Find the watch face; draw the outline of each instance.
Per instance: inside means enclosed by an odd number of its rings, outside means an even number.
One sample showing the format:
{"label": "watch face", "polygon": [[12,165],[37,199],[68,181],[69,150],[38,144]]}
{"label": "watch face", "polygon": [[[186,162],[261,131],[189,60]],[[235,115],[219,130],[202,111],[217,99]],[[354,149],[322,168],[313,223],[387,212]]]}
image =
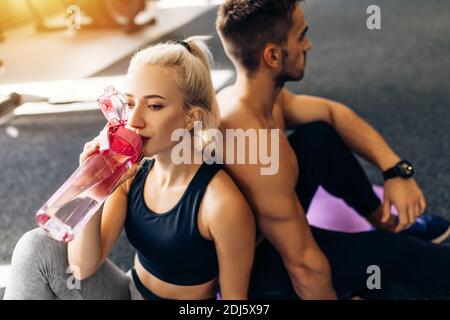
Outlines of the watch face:
{"label": "watch face", "polygon": [[412,165],[408,162],[405,161],[401,163],[400,166],[402,172],[402,176],[407,177],[409,177],[413,175],[414,173],[414,169]]}

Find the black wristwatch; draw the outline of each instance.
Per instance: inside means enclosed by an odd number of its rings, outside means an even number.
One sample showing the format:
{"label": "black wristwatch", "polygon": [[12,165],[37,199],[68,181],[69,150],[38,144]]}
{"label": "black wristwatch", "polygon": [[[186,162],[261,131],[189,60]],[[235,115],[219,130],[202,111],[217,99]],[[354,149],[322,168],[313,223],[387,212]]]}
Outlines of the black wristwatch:
{"label": "black wristwatch", "polygon": [[414,169],[413,165],[409,162],[405,160],[402,160],[394,166],[390,168],[383,172],[384,181],[385,180],[398,177],[405,179],[411,178],[414,174]]}

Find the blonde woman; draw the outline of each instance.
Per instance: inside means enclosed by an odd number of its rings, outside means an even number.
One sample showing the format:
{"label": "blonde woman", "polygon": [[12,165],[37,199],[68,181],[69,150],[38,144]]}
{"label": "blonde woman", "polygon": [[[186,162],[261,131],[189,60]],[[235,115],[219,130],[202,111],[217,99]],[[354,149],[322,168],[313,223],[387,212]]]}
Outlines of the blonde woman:
{"label": "blonde woman", "polygon": [[[210,75],[209,61],[211,55],[202,38],[194,37],[186,40],[155,45],[138,52],[131,61],[127,76],[127,93],[130,109],[128,126],[144,138],[144,155],[152,158],[144,160],[137,170],[133,168],[100,209],[73,241],[66,246],[53,240],[38,229],[30,231],[19,240],[12,257],[12,271],[4,299],[215,299],[219,283],[222,299],[246,299],[254,251],[255,227],[251,210],[236,186],[219,164],[193,163],[174,164],[171,155],[176,142],[170,138],[176,129],[185,129],[193,136],[195,123],[200,123],[204,129],[214,128],[218,122],[218,109]],[[124,228],[130,243],[137,249],[133,268],[125,274],[107,258],[118,238]],[[98,138],[86,143],[80,162],[94,153],[98,146]]]}

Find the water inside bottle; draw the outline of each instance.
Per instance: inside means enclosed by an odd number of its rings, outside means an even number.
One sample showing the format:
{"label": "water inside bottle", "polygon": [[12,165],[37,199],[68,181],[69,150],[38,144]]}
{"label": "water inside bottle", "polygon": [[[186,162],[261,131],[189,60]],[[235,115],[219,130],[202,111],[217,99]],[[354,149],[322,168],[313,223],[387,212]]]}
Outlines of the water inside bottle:
{"label": "water inside bottle", "polygon": [[87,196],[85,197],[75,198],[61,207],[56,206],[44,207],[40,209],[37,215],[37,219],[40,226],[54,238],[59,241],[70,242],[74,237],[74,233],[76,233],[76,225],[92,215],[98,210],[101,203]]}
{"label": "water inside bottle", "polygon": [[[128,169],[128,164],[121,164],[109,158],[98,157],[97,159],[87,159],[93,164],[86,166],[89,170],[80,174],[90,178],[80,183],[79,174],[75,174],[66,182],[70,186],[62,193],[57,193],[37,212],[36,219],[39,225],[51,236],[57,240],[67,242],[72,241],[77,230],[84,225],[87,221],[99,208],[113,187],[118,182],[124,171]],[[76,184],[75,185],[73,179],[77,176]],[[91,169],[95,169],[94,173]]]}

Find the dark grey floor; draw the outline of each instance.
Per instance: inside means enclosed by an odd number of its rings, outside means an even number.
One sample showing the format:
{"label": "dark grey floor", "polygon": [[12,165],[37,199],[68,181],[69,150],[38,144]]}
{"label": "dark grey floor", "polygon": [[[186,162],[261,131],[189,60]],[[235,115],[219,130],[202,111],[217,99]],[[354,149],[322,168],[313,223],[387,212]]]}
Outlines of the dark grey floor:
{"label": "dark grey floor", "polygon": [[[449,61],[450,41],[450,2],[439,0],[399,0],[395,1],[355,0],[316,0],[303,3],[311,27],[309,33],[314,45],[309,54],[306,78],[300,83],[290,83],[289,88],[296,92],[323,96],[341,101],[349,105],[378,129],[401,156],[412,161],[417,169],[417,179],[427,198],[429,210],[450,219],[450,98]],[[35,227],[34,213],[61,184],[76,167],[78,156],[84,143],[98,133],[105,121],[99,112],[80,113],[16,118],[9,125],[16,127],[20,133],[19,138],[12,138],[5,134],[5,126],[0,127],[0,258],[0,264],[9,264],[14,244],[25,231]],[[216,68],[232,68],[225,57],[214,31],[215,14],[211,12],[165,38],[172,39],[195,34],[210,34],[214,36],[210,43],[216,58]],[[124,270],[130,266],[133,252],[123,237],[111,254],[111,258]],[[366,28],[366,8],[371,4],[378,4],[382,11],[382,30],[371,31]],[[126,72],[127,58],[98,75],[122,74]],[[371,165],[363,164],[374,183],[381,183],[380,174]],[[408,296],[401,293],[396,297]]]}

